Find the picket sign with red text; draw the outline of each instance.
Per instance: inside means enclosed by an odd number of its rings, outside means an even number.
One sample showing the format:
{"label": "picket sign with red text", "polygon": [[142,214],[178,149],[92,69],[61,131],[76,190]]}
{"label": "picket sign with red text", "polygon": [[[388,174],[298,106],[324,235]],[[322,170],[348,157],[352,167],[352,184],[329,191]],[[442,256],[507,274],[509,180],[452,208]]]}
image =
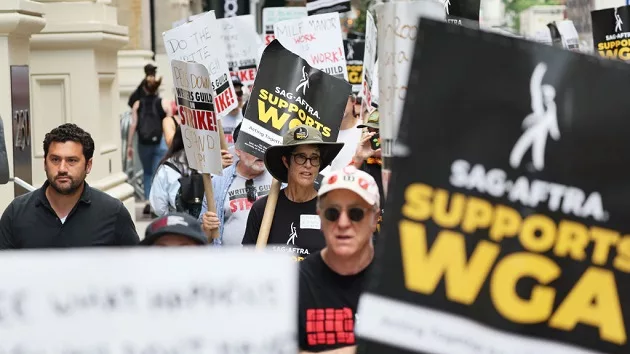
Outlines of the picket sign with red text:
{"label": "picket sign with red text", "polygon": [[274,7],[270,8],[264,8],[262,12],[262,24],[263,28],[264,44],[267,45],[275,39],[274,30],[274,24],[283,21],[307,17],[307,11],[306,7]]}
{"label": "picket sign with red text", "polygon": [[365,103],[367,107],[372,107],[372,94],[371,94],[374,82],[375,74],[375,68],[377,49],[377,29],[372,14],[368,11],[366,14],[366,25],[365,46],[363,63],[363,67],[361,87],[360,96],[364,98]]}
{"label": "picket sign with red text", "polygon": [[220,139],[218,129],[217,118],[215,114],[210,80],[207,70],[202,64],[172,60],[171,65],[179,113],[181,120],[181,130],[187,159],[190,167],[202,173],[222,175],[222,170],[220,146]]}
{"label": "picket sign with red text", "polygon": [[383,156],[390,157],[394,139],[397,135],[402,110],[406,95],[409,72],[413,56],[414,44],[417,34],[417,25],[420,16],[444,20],[446,16],[444,8],[440,2],[431,0],[419,0],[421,1],[397,2],[392,2],[380,4],[374,7],[377,13],[378,35],[379,81],[379,101],[380,123],[380,135],[382,140]]}
{"label": "picket sign with red text", "polygon": [[255,19],[253,15],[242,15],[244,16],[229,17],[217,20],[222,30],[222,38],[225,44],[226,50],[226,57],[231,75],[238,76],[241,81],[245,86],[250,87],[254,82],[257,69],[258,49],[262,43],[256,30]]}
{"label": "picket sign with red text", "polygon": [[343,43],[339,13],[335,12],[303,18],[278,22],[274,26],[274,32],[276,37],[283,46],[301,57],[306,59],[310,65],[328,74],[348,81],[347,65]]}
{"label": "picket sign with red text", "polygon": [[189,22],[167,31],[163,35],[164,46],[170,61],[177,60],[188,62],[196,62],[204,65],[209,74],[214,103],[215,112],[221,117],[226,115],[238,105],[236,94],[230,78],[228,65],[226,60],[225,45],[221,38],[221,29],[213,11],[209,11]]}
{"label": "picket sign with red text", "polygon": [[[135,247],[127,249],[96,249],[44,251],[4,252],[0,260],[0,353],[79,354],[135,354],[162,353],[214,354],[237,353],[276,354],[298,353],[296,330],[298,279],[298,268],[290,257],[268,251],[228,248],[220,249],[202,247]],[[167,226],[188,225],[181,216],[168,216]]]}

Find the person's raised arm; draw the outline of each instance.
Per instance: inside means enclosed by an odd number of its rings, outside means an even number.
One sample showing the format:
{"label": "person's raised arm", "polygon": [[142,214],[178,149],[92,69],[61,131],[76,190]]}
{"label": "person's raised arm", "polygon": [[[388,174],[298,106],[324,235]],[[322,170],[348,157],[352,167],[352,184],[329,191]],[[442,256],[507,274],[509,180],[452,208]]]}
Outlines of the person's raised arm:
{"label": "person's raised arm", "polygon": [[127,158],[131,160],[133,157],[133,139],[136,131],[138,118],[138,109],[141,101],[137,101],[133,104],[132,111],[132,120],[129,128],[127,140]]}

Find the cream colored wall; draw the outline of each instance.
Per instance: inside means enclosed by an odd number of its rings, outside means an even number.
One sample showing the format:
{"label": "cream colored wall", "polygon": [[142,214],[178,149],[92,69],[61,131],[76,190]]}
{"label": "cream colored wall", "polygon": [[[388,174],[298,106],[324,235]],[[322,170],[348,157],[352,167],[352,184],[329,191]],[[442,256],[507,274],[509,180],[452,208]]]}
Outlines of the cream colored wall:
{"label": "cream colored wall", "polygon": [[[31,1],[19,0],[17,1],[0,1],[0,116],[3,122],[9,165],[10,175],[13,176],[12,129],[12,115],[10,65],[29,65],[29,38],[32,33],[38,32],[45,27],[45,21],[42,16],[43,8],[41,4]],[[0,185],[0,210],[4,210],[14,197],[14,183]]]}
{"label": "cream colored wall", "polygon": [[118,25],[116,9],[106,0],[95,0],[76,2],[62,2],[47,0],[44,5],[47,23],[43,31],[31,38],[31,93],[33,149],[33,181],[36,186],[46,179],[43,169],[43,151],[42,142],[45,134],[55,127],[66,122],[74,123],[91,133],[95,142],[93,168],[87,180],[89,184],[123,201],[135,219],[133,189],[126,181],[126,176],[122,171],[119,109],[118,50],[127,44],[127,27]]}

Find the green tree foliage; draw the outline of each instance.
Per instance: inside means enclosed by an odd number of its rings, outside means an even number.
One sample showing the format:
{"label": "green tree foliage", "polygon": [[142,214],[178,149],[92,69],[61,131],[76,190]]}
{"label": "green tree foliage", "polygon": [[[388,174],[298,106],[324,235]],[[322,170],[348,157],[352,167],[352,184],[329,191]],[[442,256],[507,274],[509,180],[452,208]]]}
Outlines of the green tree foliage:
{"label": "green tree foliage", "polygon": [[514,20],[514,26],[516,30],[520,30],[520,13],[525,10],[532,6],[539,5],[559,5],[564,3],[566,1],[560,0],[501,0],[505,6],[505,11],[506,15],[511,16]]}
{"label": "green tree foliage", "polygon": [[358,17],[354,23],[352,29],[354,32],[361,33],[365,33],[366,29],[366,16],[368,9],[374,2],[374,0],[360,0],[360,12]]}

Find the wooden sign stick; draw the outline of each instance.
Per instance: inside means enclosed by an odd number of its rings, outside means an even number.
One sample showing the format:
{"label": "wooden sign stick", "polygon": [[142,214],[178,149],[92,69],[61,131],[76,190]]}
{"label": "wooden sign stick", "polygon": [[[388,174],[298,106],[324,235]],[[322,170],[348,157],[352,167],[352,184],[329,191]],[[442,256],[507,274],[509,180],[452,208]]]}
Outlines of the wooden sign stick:
{"label": "wooden sign stick", "polygon": [[276,207],[281,185],[280,181],[274,178],[272,181],[271,187],[268,195],[266,204],[256,244],[256,248],[260,249],[266,247]]}
{"label": "wooden sign stick", "polygon": [[220,118],[218,121],[218,125],[220,140],[220,146],[221,150],[228,150],[228,147],[224,131],[222,125],[222,121]]}
{"label": "wooden sign stick", "polygon": [[[203,172],[202,176],[204,187],[205,194],[207,202],[208,211],[212,212],[216,214],[216,207],[213,194],[213,190],[211,180],[211,175]],[[208,240],[210,243],[215,239],[219,238],[220,234],[219,233],[219,229],[213,229],[208,235]]]}

